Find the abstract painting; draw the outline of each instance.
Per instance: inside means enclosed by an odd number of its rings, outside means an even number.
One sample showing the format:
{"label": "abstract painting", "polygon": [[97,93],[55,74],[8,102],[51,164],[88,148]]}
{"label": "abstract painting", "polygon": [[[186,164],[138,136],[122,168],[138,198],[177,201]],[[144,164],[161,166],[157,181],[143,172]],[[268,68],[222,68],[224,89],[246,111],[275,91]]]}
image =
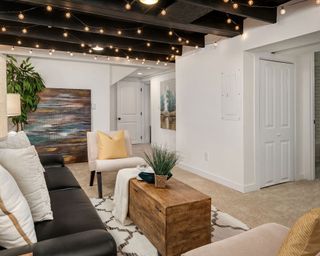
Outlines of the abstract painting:
{"label": "abstract painting", "polygon": [[160,83],[160,112],[161,124],[161,128],[165,129],[176,130],[176,97],[175,80],[173,79],[171,80],[167,80]]}
{"label": "abstract painting", "polygon": [[66,163],[83,162],[87,162],[87,140],[86,135],[87,131],[91,131],[91,90],[67,89],[59,89],[47,88],[39,94],[40,98],[40,102],[37,110],[29,115],[28,123],[25,127],[25,130],[31,142],[36,148],[39,154],[58,153],[63,155]]}

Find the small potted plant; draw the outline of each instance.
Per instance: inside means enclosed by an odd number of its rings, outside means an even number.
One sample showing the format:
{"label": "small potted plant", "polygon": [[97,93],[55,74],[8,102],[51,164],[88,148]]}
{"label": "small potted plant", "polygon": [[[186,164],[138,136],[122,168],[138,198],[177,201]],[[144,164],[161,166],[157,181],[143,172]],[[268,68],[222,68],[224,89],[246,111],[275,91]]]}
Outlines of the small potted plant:
{"label": "small potted plant", "polygon": [[145,153],[145,157],[144,158],[147,164],[154,170],[155,176],[155,187],[160,188],[165,188],[167,179],[172,176],[171,172],[174,166],[178,163],[179,159],[179,157],[176,152],[168,150],[167,148],[161,146],[153,145],[150,153]]}

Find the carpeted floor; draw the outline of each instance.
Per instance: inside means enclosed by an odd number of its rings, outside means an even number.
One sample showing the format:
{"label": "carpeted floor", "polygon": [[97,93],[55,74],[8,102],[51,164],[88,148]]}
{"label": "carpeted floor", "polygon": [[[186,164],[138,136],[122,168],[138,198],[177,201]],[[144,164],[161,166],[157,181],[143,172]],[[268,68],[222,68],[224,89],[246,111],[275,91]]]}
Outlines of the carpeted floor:
{"label": "carpeted floor", "polygon": [[[290,227],[298,217],[308,210],[315,207],[320,207],[320,180],[312,181],[306,181],[292,182],[263,189],[259,191],[244,194],[236,191],[183,170],[179,168],[175,168],[173,173],[174,177],[187,184],[212,197],[212,202],[215,207],[237,218],[251,227],[255,227],[264,223],[275,222]],[[89,173],[87,163],[81,163],[68,165],[81,185],[84,189],[89,197],[93,198],[97,196],[97,189],[96,184],[92,187],[89,186]],[[103,173],[103,191],[104,195],[112,195],[116,177],[116,172],[112,173]],[[139,146],[135,148],[135,154],[140,156],[144,146]]]}

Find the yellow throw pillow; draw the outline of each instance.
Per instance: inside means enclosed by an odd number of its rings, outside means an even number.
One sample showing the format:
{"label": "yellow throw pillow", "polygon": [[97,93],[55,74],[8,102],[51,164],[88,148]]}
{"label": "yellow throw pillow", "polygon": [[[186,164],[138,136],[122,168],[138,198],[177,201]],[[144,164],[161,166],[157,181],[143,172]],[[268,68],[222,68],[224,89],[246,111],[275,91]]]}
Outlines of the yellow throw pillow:
{"label": "yellow throw pillow", "polygon": [[123,130],[116,132],[112,137],[103,132],[99,131],[97,132],[98,140],[98,160],[113,159],[124,158],[128,157],[128,155],[126,147],[125,134]]}
{"label": "yellow throw pillow", "polygon": [[279,252],[278,256],[316,256],[320,251],[320,208],[316,208],[311,210],[298,219],[294,225],[291,229]]}

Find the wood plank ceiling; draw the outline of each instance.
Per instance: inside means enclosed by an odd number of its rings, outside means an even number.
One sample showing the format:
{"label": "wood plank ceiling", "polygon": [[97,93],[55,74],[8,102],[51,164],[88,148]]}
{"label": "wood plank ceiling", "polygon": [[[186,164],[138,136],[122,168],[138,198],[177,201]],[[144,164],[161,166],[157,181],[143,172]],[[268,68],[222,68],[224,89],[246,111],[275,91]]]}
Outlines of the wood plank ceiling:
{"label": "wood plank ceiling", "polygon": [[[176,56],[180,56],[184,45],[195,47],[204,47],[204,35],[211,34],[223,37],[233,37],[243,33],[243,22],[245,18],[251,18],[274,24],[277,20],[277,6],[284,4],[287,0],[256,0],[252,2],[245,0],[240,0],[236,2],[232,0],[160,0],[157,4],[149,6],[143,4],[138,0],[1,0],[0,5],[0,44],[33,48],[48,49],[51,53],[55,50],[107,56],[116,56],[141,60],[152,60],[160,62],[174,62]],[[96,45],[104,49],[98,51],[93,49]]]}

